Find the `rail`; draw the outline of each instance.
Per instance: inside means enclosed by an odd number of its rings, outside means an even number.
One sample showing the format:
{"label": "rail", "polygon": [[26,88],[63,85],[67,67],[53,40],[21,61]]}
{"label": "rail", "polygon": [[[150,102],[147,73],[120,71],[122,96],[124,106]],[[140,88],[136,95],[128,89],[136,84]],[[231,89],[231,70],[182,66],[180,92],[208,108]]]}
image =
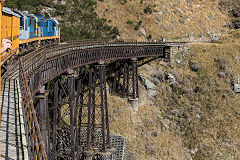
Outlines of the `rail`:
{"label": "rail", "polygon": [[42,137],[39,126],[37,118],[35,109],[34,108],[33,100],[28,86],[27,83],[26,75],[23,70],[22,64],[22,60],[20,59],[19,63],[21,86],[22,90],[23,104],[22,103],[23,109],[25,125],[25,128],[27,136],[28,143],[32,143],[29,145],[28,146],[29,154],[32,159],[38,160],[45,160],[47,159],[44,142],[43,143]]}

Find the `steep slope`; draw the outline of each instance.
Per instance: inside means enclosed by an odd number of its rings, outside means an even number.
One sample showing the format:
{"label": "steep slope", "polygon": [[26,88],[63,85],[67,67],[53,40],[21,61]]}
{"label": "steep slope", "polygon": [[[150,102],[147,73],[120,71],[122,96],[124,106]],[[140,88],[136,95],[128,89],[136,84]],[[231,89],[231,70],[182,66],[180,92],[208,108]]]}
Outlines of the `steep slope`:
{"label": "steep slope", "polygon": [[208,0],[203,1],[193,0],[158,0],[160,1],[152,0],[127,0],[123,1],[115,0],[105,0],[102,2],[98,2],[97,12],[99,16],[108,20],[108,24],[118,26],[122,39],[130,39],[145,40],[148,38],[159,40],[163,37],[170,40],[179,39],[186,40],[195,39],[199,40],[199,35],[201,34],[205,40],[210,39],[214,39],[225,31],[226,31],[225,25],[226,25],[230,22],[230,18],[220,10],[219,4],[219,0],[212,1]]}
{"label": "steep slope", "polygon": [[[130,105],[123,99],[116,97],[111,97],[112,101],[110,104],[111,112],[111,126],[112,132],[126,136],[128,140],[128,153],[125,160],[143,160],[147,159],[154,160],[174,159],[178,160],[203,159],[240,159],[240,138],[239,134],[240,130],[240,95],[235,93],[232,89],[232,84],[235,83],[240,76],[240,69],[239,65],[240,57],[240,30],[231,33],[231,37],[219,37],[224,40],[214,43],[193,43],[188,51],[178,53],[175,57],[175,62],[169,65],[156,60],[141,67],[139,72],[141,77],[145,77],[152,85],[156,85],[156,89],[146,88],[146,84],[142,83],[140,95],[141,101],[138,112],[133,112]],[[193,62],[198,65],[192,66]]]}

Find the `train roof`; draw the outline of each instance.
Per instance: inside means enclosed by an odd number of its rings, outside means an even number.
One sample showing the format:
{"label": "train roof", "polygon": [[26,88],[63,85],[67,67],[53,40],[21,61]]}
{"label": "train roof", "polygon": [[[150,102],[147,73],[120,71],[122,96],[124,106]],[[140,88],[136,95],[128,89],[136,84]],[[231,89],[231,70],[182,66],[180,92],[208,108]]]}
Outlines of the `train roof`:
{"label": "train roof", "polygon": [[18,11],[14,11],[15,13],[20,15],[22,17],[27,17],[24,13],[26,12]]}
{"label": "train roof", "polygon": [[12,15],[19,18],[22,17],[18,14],[13,12],[10,8],[4,7],[3,6],[2,12],[7,14]]}

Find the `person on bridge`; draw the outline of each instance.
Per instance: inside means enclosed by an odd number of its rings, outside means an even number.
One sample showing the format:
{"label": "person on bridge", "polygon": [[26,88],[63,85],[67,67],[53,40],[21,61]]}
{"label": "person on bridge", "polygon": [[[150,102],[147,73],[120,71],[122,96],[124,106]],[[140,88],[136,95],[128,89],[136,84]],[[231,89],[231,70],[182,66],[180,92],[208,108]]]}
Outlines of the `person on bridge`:
{"label": "person on bridge", "polygon": [[7,39],[3,39],[1,43],[1,54],[5,53],[7,50],[12,48],[12,42],[11,41]]}

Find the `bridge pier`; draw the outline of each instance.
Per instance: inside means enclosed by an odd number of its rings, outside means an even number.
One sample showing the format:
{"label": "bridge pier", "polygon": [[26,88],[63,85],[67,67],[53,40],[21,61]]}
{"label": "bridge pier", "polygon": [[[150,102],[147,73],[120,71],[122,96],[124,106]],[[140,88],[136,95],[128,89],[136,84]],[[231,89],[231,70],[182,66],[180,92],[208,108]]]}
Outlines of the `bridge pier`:
{"label": "bridge pier", "polygon": [[68,85],[69,99],[70,115],[70,127],[71,143],[71,154],[72,160],[75,160],[76,159],[75,150],[75,140],[76,136],[75,133],[75,129],[76,125],[74,121],[75,101],[75,74],[73,70],[70,70],[70,72],[68,72]]}
{"label": "bridge pier", "polygon": [[[116,71],[114,76],[113,85],[113,92],[111,93],[115,94],[117,93],[121,95],[122,97],[127,98],[128,98],[131,104],[134,111],[137,111],[138,109],[138,104],[139,98],[138,100],[139,95],[138,72],[138,62],[137,58],[132,58],[130,62],[130,60],[126,60],[121,63],[120,61],[116,63],[115,68]],[[122,78],[122,82],[121,80]]]}
{"label": "bridge pier", "polygon": [[133,91],[132,98],[129,99],[130,102],[134,111],[138,111],[139,101],[138,96],[139,98],[138,83],[138,63],[137,58],[133,58],[132,61],[132,87]]}
{"label": "bridge pier", "polygon": [[56,157],[57,143],[57,120],[58,116],[59,100],[59,83],[58,79],[57,79],[54,84],[54,91],[53,96],[54,94],[54,98],[53,107],[54,105],[53,112],[53,118],[52,122],[53,120],[52,136],[52,157],[50,157],[54,160],[58,157]]}

